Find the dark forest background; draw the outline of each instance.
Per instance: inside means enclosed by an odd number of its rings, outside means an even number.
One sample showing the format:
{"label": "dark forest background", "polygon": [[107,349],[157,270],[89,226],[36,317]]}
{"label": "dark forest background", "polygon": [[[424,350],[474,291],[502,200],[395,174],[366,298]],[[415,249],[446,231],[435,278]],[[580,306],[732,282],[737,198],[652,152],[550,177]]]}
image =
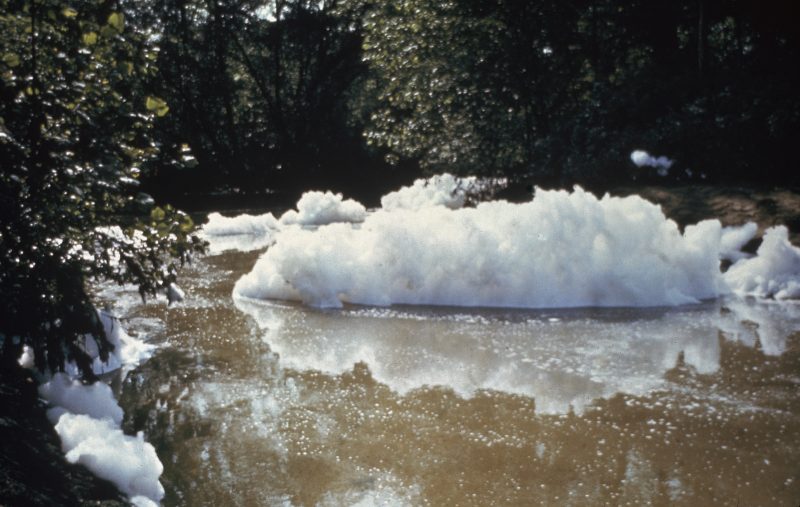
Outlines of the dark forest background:
{"label": "dark forest background", "polygon": [[126,2],[126,19],[146,36],[157,70],[143,83],[167,103],[170,112],[155,121],[155,136],[160,144],[188,152],[180,159],[160,159],[146,179],[148,189],[160,197],[236,190],[252,193],[268,189],[295,192],[312,187],[341,189],[358,198],[389,188],[419,171],[508,176],[547,185],[610,184],[629,181],[634,174],[645,179],[655,171],[635,170],[628,156],[636,148],[677,161],[667,181],[797,183],[795,148],[800,141],[798,8],[794,2],[739,0],[683,0],[664,2],[641,0],[393,0],[253,1],[248,0],[156,1]]}
{"label": "dark forest background", "polygon": [[[366,199],[420,174],[442,172],[504,176],[548,186],[581,183],[598,186],[639,181],[694,181],[761,184],[797,184],[795,148],[800,142],[799,8],[795,2],[771,0],[562,0],[108,0],[70,3],[56,0],[2,1],[9,19],[15,15],[42,31],[50,29],[79,43],[38,53],[22,30],[4,30],[5,101],[12,101],[30,85],[57,77],[33,72],[14,82],[7,74],[33,62],[35,68],[54,68],[116,37],[109,63],[120,73],[83,91],[108,96],[93,107],[133,108],[156,114],[146,130],[150,142],[139,180],[156,199],[200,208],[215,195],[259,196],[266,192],[296,194],[311,187],[336,189]],[[629,157],[635,148],[676,161],[668,177],[656,179],[654,171],[636,170]],[[81,93],[75,86],[90,85],[86,73],[58,76],[73,95]],[[130,132],[132,125],[98,125],[93,128]],[[120,34],[106,21],[111,13],[117,13]],[[94,112],[84,100],[82,111],[93,118]],[[90,45],[83,37],[90,33],[100,37]],[[8,124],[14,108],[3,115]]]}

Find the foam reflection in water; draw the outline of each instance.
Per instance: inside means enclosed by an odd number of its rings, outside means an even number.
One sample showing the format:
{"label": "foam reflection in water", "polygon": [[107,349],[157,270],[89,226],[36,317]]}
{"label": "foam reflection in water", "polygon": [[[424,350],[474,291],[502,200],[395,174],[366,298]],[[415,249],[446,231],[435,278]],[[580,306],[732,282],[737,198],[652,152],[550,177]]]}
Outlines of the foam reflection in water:
{"label": "foam reflection in water", "polygon": [[537,413],[564,413],[572,406],[577,411],[594,399],[619,392],[640,395],[663,385],[665,371],[674,367],[681,352],[685,363],[703,375],[715,372],[719,366],[719,333],[752,346],[757,335],[766,354],[780,353],[789,331],[800,328],[800,313],[792,306],[732,300],[674,309],[621,309],[502,313],[487,310],[464,314],[455,310],[412,308],[399,310],[371,308],[319,311],[290,304],[265,303],[236,298],[236,306],[256,319],[270,348],[279,355],[285,367],[337,374],[351,369],[355,363],[365,362],[375,378],[401,394],[423,386],[446,385],[465,397],[482,388],[530,396],[536,399]]}

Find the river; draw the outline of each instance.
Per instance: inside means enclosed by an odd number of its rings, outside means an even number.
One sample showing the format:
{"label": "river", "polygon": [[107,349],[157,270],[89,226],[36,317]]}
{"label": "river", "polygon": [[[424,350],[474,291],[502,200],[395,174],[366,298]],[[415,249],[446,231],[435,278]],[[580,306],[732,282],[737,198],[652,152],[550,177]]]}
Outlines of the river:
{"label": "river", "polygon": [[800,497],[800,306],[724,298],[690,306],[636,309],[515,310],[408,306],[313,309],[294,303],[234,299],[231,294],[235,281],[250,270],[261,252],[224,251],[198,260],[181,273],[187,300],[169,308],[163,300],[142,304],[134,288],[104,287],[100,297],[112,302],[131,334],[138,333],[159,347],[153,358],[129,374],[119,389],[127,432],[143,430],[163,463],[164,505],[263,505],[267,506],[386,505],[794,505]]}

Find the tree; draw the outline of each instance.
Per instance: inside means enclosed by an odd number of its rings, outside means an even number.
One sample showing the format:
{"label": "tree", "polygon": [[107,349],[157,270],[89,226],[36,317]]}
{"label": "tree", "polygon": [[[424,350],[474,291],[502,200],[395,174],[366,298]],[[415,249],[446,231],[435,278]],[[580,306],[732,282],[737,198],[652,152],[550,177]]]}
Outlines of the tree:
{"label": "tree", "polygon": [[642,148],[670,156],[680,162],[670,177],[695,178],[704,172],[712,179],[792,179],[787,170],[800,130],[800,101],[795,91],[800,84],[797,67],[791,63],[799,57],[797,32],[786,21],[797,8],[775,2],[768,8],[747,0],[690,0],[655,4],[641,0],[590,0],[563,2],[548,0],[499,0],[492,2],[473,0],[392,0],[373,4],[365,19],[364,57],[375,74],[378,102],[365,133],[368,141],[389,150],[393,160],[414,159],[430,172],[493,173],[534,178],[562,185],[572,182],[613,182],[625,177],[631,151]]}
{"label": "tree", "polygon": [[[360,89],[366,67],[360,59],[361,36],[357,19],[362,9],[353,0],[329,0],[318,2],[295,0],[274,0],[266,2],[247,0],[152,0],[132,15],[132,21],[144,30],[149,29],[159,41],[157,81],[162,84],[172,113],[156,127],[164,144],[190,146],[204,178],[195,179],[214,189],[281,187],[309,179],[325,177],[333,167],[340,171],[345,165],[356,165],[362,149],[359,121],[353,113],[353,103],[362,97]],[[166,167],[159,177],[162,184],[179,172]]]}
{"label": "tree", "polygon": [[148,196],[137,192],[138,180],[159,152],[159,144],[152,138],[153,122],[170,111],[167,102],[141,87],[145,77],[154,72],[152,43],[139,34],[125,29],[125,14],[116,9],[117,2],[84,3],[78,8],[57,0],[2,0],[0,22],[2,49],[0,101],[0,160],[4,161],[0,181],[0,304],[0,334],[3,338],[2,355],[6,364],[17,360],[24,344],[32,347],[38,369],[63,370],[65,359],[75,361],[86,379],[94,378],[85,345],[86,334],[93,336],[99,346],[101,358],[106,359],[110,349],[96,313],[88,284],[101,279],[137,284],[142,296],[154,294],[175,280],[177,265],[204,248],[202,242],[190,234],[194,226],[188,216],[170,208],[155,208]]}

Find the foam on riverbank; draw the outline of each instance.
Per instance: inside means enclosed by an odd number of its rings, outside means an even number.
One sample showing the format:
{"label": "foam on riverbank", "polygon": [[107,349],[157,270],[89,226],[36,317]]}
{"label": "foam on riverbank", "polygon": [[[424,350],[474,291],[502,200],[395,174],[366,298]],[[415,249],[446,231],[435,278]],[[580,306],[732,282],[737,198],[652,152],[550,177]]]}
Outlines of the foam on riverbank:
{"label": "foam on riverbank", "polygon": [[[59,418],[55,428],[62,442],[62,447],[69,462],[82,464],[99,477],[110,481],[129,497],[145,497],[153,503],[161,501],[165,492],[159,481],[159,477],[163,471],[163,466],[158,458],[152,445],[144,441],[143,433],[139,432],[136,436],[125,435],[114,421],[106,418],[97,419],[87,415],[66,413]],[[136,500],[140,506],[147,503],[140,498]]]}
{"label": "foam on riverbank", "polygon": [[[60,438],[63,452],[69,462],[82,464],[99,477],[111,481],[138,506],[156,505],[164,497],[164,489],[158,479],[164,469],[156,454],[153,446],[145,441],[141,431],[135,436],[125,435],[120,428],[124,414],[116,400],[110,387],[101,381],[87,386],[75,379],[76,368],[73,363],[66,368],[73,373],[73,377],[66,373],[56,373],[50,380],[39,387],[39,395],[51,404],[47,414]],[[97,345],[94,339],[87,335],[85,342],[86,351],[93,359],[93,369],[97,375],[125,367],[131,368],[150,357],[153,347],[129,336],[121,326],[118,320],[106,312],[98,312],[107,338],[115,347],[107,362],[100,360]]]}

